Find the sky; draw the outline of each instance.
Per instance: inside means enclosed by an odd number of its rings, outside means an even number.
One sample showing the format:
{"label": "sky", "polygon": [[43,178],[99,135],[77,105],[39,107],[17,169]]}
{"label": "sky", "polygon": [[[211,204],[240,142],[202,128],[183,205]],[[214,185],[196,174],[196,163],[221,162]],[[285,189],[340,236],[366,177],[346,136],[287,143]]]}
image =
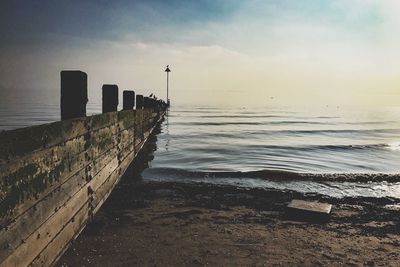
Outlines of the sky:
{"label": "sky", "polygon": [[85,71],[88,75],[89,101],[98,102],[101,97],[101,85],[108,83],[117,84],[121,90],[131,89],[140,94],[154,93],[165,99],[166,89],[165,65],[170,64],[170,98],[173,103],[196,105],[221,105],[238,104],[242,106],[282,104],[287,105],[399,105],[400,100],[400,0],[339,0],[333,1],[311,0],[249,0],[245,1],[215,0],[159,1],[97,0],[41,1],[3,0],[0,9],[0,87],[4,95],[46,95],[58,100],[60,87],[60,71],[69,69]]}

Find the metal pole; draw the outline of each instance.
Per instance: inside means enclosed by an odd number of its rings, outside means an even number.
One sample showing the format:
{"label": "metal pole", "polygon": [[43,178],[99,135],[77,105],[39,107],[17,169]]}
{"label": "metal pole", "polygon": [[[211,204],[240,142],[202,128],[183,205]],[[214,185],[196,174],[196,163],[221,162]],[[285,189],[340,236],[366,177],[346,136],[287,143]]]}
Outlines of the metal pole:
{"label": "metal pole", "polygon": [[169,72],[167,72],[167,102],[169,105]]}
{"label": "metal pole", "polygon": [[171,70],[170,71],[169,66],[168,64],[165,70],[166,73],[167,71],[167,105],[169,108],[170,103],[169,96],[169,73]]}

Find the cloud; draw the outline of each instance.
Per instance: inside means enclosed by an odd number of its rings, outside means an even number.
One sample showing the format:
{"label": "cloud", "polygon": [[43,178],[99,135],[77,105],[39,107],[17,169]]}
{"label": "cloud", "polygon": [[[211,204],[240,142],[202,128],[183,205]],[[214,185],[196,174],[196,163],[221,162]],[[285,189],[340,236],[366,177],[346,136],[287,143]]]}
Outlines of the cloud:
{"label": "cloud", "polygon": [[[97,99],[102,84],[111,82],[119,84],[121,88],[132,88],[146,94],[152,92],[161,95],[165,94],[165,65],[171,64],[171,95],[179,102],[203,103],[208,101],[241,103],[245,101],[263,103],[272,96],[286,103],[308,103],[309,99],[342,103],[348,101],[373,102],[375,94],[398,93],[400,72],[400,20],[398,14],[400,8],[397,1],[342,0],[334,1],[262,1],[258,0],[240,1],[177,1],[152,1],[148,2],[132,1],[69,1],[56,4],[46,0],[42,5],[30,2],[17,11],[13,5],[3,12],[1,31],[3,35],[0,62],[0,74],[3,85],[19,87],[46,87],[53,90],[59,86],[59,70],[64,69],[81,69],[89,73],[90,95]],[[382,102],[391,103],[397,99],[387,97]]]}

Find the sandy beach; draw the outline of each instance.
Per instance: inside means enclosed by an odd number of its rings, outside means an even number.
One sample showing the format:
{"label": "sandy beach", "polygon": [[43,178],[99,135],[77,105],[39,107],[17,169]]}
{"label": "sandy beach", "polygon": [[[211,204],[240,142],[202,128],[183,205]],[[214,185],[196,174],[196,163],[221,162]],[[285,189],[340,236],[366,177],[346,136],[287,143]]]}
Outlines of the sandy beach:
{"label": "sandy beach", "polygon": [[[399,213],[393,199],[376,199],[356,198],[332,199],[317,195],[302,195],[292,192],[284,192],[259,189],[250,189],[202,184],[158,183],[133,182],[124,178],[99,212],[58,262],[56,266],[344,266],[399,266],[398,252],[400,248]],[[312,200],[333,204],[331,218],[325,222],[301,221],[287,216],[286,205],[293,198]]]}

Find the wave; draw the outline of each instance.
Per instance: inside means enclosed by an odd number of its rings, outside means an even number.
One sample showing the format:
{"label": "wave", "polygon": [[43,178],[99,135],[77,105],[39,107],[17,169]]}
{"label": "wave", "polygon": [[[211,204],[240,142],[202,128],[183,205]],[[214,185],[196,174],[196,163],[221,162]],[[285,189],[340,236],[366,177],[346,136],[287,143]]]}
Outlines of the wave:
{"label": "wave", "polygon": [[295,150],[308,150],[306,151],[313,150],[324,150],[335,151],[354,150],[375,149],[386,149],[391,147],[391,145],[387,144],[367,144],[363,145],[317,145],[295,146],[288,146],[272,145],[260,146],[256,145],[248,146],[246,147],[250,147],[266,149],[270,149]]}
{"label": "wave", "polygon": [[[363,151],[365,152],[375,150],[379,150],[396,149],[392,145],[386,144],[378,144],[356,145],[294,145],[290,146],[278,145],[265,145],[250,144],[246,145],[241,145],[241,149],[247,151],[251,151],[261,155],[274,151],[283,152],[282,156],[289,153],[302,152],[322,151],[330,152],[351,151],[349,152]],[[233,152],[233,151],[237,151],[236,147],[228,147],[224,144],[211,144],[213,145],[190,146],[185,147],[186,151],[200,152],[208,154],[213,154],[222,155]]]}
{"label": "wave", "polygon": [[282,181],[294,180],[295,181],[307,181],[330,182],[360,182],[364,183],[375,182],[383,182],[396,183],[400,182],[400,173],[393,174],[381,173],[305,173],[268,169],[263,170],[242,172],[240,171],[225,172],[193,171],[175,168],[161,168],[153,167],[145,171],[151,175],[158,175],[163,177],[170,176],[174,177],[174,179],[178,180],[182,178],[199,179],[238,178],[255,179]]}
{"label": "wave", "polygon": [[[294,144],[290,145],[263,145],[260,140],[260,144],[240,144],[243,150],[250,149],[282,150],[301,150],[305,151],[322,150],[335,151],[358,150],[383,149],[400,149],[400,143],[387,143],[345,144],[336,144],[332,145],[328,144],[310,145],[298,145]],[[193,133],[181,134],[174,134],[173,137],[179,140],[183,140],[190,139],[195,141],[196,139],[201,140],[220,138],[226,139],[226,142],[230,142],[235,139],[241,139],[249,136],[244,133],[237,133],[221,132],[209,133],[197,132],[199,133],[191,132]],[[217,144],[213,143],[211,144],[217,149],[219,148],[218,144],[219,144],[224,145],[225,143],[221,141]],[[206,150],[211,148],[208,145],[203,148]],[[198,149],[195,145],[193,148]],[[300,131],[295,131],[296,134]]]}
{"label": "wave", "polygon": [[212,126],[219,126],[240,125],[290,125],[295,124],[314,125],[332,125],[333,123],[320,122],[306,121],[278,121],[258,122],[253,122],[249,121],[243,122],[238,121],[240,122],[175,122],[174,125],[191,125]]}
{"label": "wave", "polygon": [[262,125],[265,123],[259,122],[175,122],[174,125],[182,125],[201,126],[220,126],[237,125]]}
{"label": "wave", "polygon": [[286,116],[274,115],[248,115],[242,114],[244,115],[204,115],[194,116],[192,117],[207,118],[217,118],[221,119],[228,118],[241,118],[245,119],[252,118],[286,118]]}
{"label": "wave", "polygon": [[[205,115],[204,111],[198,114],[194,113],[193,115],[172,114],[167,115],[172,118],[179,117],[191,118],[212,119],[275,119],[283,119],[279,121],[263,121],[259,123],[264,124],[316,124],[339,125],[382,125],[398,123],[398,121],[391,120],[367,121],[350,121],[336,120],[342,117],[330,116],[318,116],[314,117],[300,116],[272,115],[254,114],[218,114],[212,113]],[[232,123],[228,121],[229,122],[220,122],[223,123]]]}
{"label": "wave", "polygon": [[296,134],[302,134],[306,135],[315,134],[348,134],[367,133],[371,134],[372,133],[386,134],[384,133],[394,134],[398,134],[400,133],[400,129],[396,128],[391,128],[389,129],[330,129],[308,130],[267,130],[251,131],[251,133],[258,134],[268,133],[285,134],[291,135]]}
{"label": "wave", "polygon": [[[292,124],[299,124],[322,125],[379,125],[384,125],[398,123],[397,121],[342,121],[332,120],[326,121],[326,119],[338,119],[341,117],[331,117],[327,116],[315,117],[293,116],[271,115],[256,115],[238,114],[232,115],[220,114],[212,114],[210,115],[200,115],[184,116],[187,118],[215,119],[255,119],[253,118],[262,119],[284,119],[279,121],[263,121],[258,123],[265,125],[269,125]],[[176,114],[170,114],[169,117],[182,117],[182,115]],[[236,123],[227,121],[228,122],[217,122],[223,124],[221,125]],[[325,121],[317,121],[323,119]]]}
{"label": "wave", "polygon": [[[371,134],[375,133],[380,134],[400,134],[400,128],[387,128],[365,129],[292,129],[279,129],[275,130],[272,128],[263,130],[251,129],[246,130],[246,133],[253,134],[284,134],[293,135],[300,134],[304,135],[319,134],[325,135],[334,134],[351,134],[366,133]],[[241,125],[245,126],[272,125],[298,124],[309,125],[333,125],[329,123],[317,122],[295,121],[264,122],[254,122],[249,121],[239,122],[182,122],[177,122],[169,123],[169,125],[174,126],[236,126]],[[236,134],[240,133],[239,131],[235,131]]]}

